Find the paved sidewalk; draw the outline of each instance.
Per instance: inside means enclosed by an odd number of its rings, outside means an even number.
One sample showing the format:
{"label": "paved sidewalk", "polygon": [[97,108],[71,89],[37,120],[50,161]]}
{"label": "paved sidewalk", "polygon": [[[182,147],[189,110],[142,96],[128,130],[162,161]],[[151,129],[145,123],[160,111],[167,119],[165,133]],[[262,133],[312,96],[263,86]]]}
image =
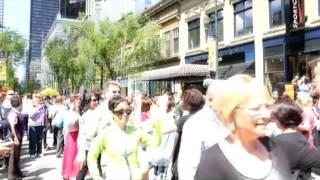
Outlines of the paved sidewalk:
{"label": "paved sidewalk", "polygon": [[[21,159],[21,165],[22,171],[26,177],[22,179],[26,180],[43,179],[50,180],[50,179],[54,180],[58,180],[63,179],[61,175],[62,158],[58,159],[55,155],[55,149],[51,150],[43,150],[43,157],[33,158],[30,157],[28,153],[28,141],[26,135],[23,140]],[[1,169],[0,174],[0,179],[7,179],[7,172]],[[48,133],[48,144],[52,146],[52,134]]]}

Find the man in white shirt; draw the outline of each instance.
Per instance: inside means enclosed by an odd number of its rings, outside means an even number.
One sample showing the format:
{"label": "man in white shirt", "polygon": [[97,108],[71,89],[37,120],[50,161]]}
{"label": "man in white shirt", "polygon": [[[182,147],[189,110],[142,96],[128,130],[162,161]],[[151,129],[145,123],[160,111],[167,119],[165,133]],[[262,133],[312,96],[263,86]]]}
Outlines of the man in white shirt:
{"label": "man in white shirt", "polygon": [[24,177],[24,176],[21,170],[20,165],[21,148],[24,130],[24,124],[23,119],[20,119],[21,112],[22,108],[22,102],[21,98],[17,97],[12,97],[11,100],[12,109],[11,110],[8,114],[8,121],[9,121],[14,142],[13,152],[10,156],[8,171],[8,179],[14,179],[18,177]]}
{"label": "man in white shirt", "polygon": [[210,103],[214,97],[214,86],[219,82],[213,82],[209,87],[206,96],[206,105],[202,109],[192,116],[189,119],[183,126],[181,143],[178,158],[178,169],[179,179],[184,180],[189,179],[193,179],[197,169],[198,164],[199,164],[202,151],[210,147],[219,141],[225,138],[229,133],[222,125],[218,120],[215,114],[210,107]]}
{"label": "man in white shirt", "polygon": [[14,95],[14,91],[12,90],[8,90],[6,94],[5,100],[3,101],[2,106],[2,115],[3,119],[7,119],[8,114],[10,111],[12,106],[11,105],[11,99]]}
{"label": "man in white shirt", "polygon": [[109,124],[112,116],[112,114],[109,109],[108,105],[110,100],[115,97],[118,96],[120,96],[120,84],[116,81],[111,80],[106,83],[104,87],[104,101],[95,109],[96,113],[99,116],[96,118],[94,118],[97,123],[90,123],[96,125],[96,128],[90,128],[92,129],[96,129],[95,133],[91,135],[93,135],[95,136]]}

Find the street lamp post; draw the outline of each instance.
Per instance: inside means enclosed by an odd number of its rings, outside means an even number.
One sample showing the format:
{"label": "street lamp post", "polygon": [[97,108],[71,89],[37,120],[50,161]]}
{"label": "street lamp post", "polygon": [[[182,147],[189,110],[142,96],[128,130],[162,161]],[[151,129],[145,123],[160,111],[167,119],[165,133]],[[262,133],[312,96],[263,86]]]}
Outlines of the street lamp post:
{"label": "street lamp post", "polygon": [[218,74],[219,70],[217,69],[219,69],[218,54],[218,19],[217,4],[217,0],[215,0],[215,54],[214,52],[215,56],[216,70],[215,79],[218,79],[219,78]]}
{"label": "street lamp post", "polygon": [[217,4],[217,0],[211,0],[209,2],[209,6],[214,1],[215,5],[214,6],[215,9],[214,14],[215,14],[214,27],[215,31],[212,31],[212,33],[209,41],[208,42],[208,58],[209,70],[209,74],[211,79],[217,79],[219,78],[218,67],[218,17]]}

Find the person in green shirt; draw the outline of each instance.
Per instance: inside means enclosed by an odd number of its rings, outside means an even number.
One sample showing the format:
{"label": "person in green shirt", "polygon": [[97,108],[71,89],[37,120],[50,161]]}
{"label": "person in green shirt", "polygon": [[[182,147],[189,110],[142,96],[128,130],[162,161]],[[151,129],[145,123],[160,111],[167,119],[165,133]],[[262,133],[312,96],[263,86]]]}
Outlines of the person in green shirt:
{"label": "person in green shirt", "polygon": [[[109,101],[109,108],[113,115],[113,121],[111,121],[111,125],[98,135],[91,147],[88,154],[88,165],[90,174],[94,180],[99,179],[129,179],[127,180],[141,179],[145,169],[141,165],[138,156],[138,144],[144,144],[148,146],[159,146],[161,141],[161,133],[160,120],[156,119],[153,123],[153,134],[151,135],[135,127],[128,124],[128,120],[131,113],[128,101],[124,98],[119,96],[120,97],[115,97]],[[97,163],[100,153],[101,155],[101,161],[108,164],[102,168],[103,173],[102,177],[100,176]]]}

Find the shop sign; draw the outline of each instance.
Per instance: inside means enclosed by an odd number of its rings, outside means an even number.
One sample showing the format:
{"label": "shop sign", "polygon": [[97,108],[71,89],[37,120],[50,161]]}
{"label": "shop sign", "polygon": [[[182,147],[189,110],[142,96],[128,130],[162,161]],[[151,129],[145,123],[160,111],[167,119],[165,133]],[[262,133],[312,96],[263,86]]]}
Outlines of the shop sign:
{"label": "shop sign", "polygon": [[304,0],[285,0],[285,4],[286,22],[286,28],[288,33],[289,33],[293,30],[304,25],[305,21],[304,14]]}

